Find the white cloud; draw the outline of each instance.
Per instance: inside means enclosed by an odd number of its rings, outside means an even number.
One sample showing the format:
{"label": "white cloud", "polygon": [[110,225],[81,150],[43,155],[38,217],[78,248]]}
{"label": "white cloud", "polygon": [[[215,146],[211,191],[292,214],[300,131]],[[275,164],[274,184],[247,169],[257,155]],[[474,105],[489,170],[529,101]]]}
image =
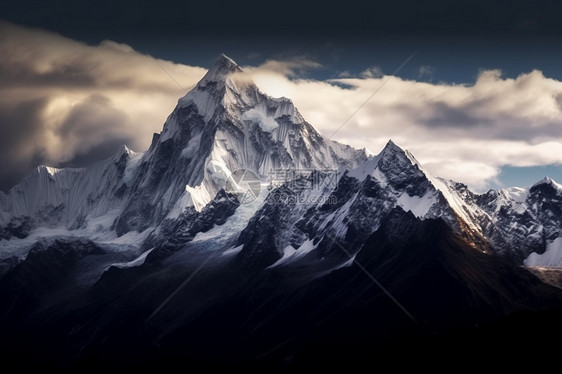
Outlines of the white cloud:
{"label": "white cloud", "polygon": [[435,69],[432,67],[428,65],[423,65],[418,68],[418,78],[421,79],[430,79],[432,78],[434,73],[435,73]]}
{"label": "white cloud", "polygon": [[273,60],[268,60],[257,68],[253,67],[246,67],[245,71],[249,73],[255,72],[260,73],[271,73],[277,75],[281,75],[285,77],[294,77],[305,70],[319,68],[323,66],[317,62],[312,61],[304,57],[299,57],[297,56],[283,61]]}
{"label": "white cloud", "polygon": [[[547,78],[537,69],[514,78],[502,78],[501,71],[480,71],[475,84],[468,85],[424,83],[393,77],[385,85],[335,136],[337,140],[378,152],[390,138],[403,147],[409,149],[433,174],[466,183],[475,190],[483,190],[496,181],[502,165],[535,166],[562,163],[562,82]],[[327,137],[331,134],[389,77],[369,78],[344,78],[326,82],[290,79],[279,74],[266,80],[255,79],[265,92],[275,91],[279,95],[291,97],[305,118]],[[343,83],[346,88],[330,83]]]}
{"label": "white cloud", "polygon": [[360,76],[363,78],[380,78],[384,76],[384,74],[382,70],[379,66],[372,66],[361,72]]}
{"label": "white cloud", "polygon": [[[295,58],[288,61],[268,61],[259,67],[245,67],[247,73],[263,91],[273,96],[291,98],[305,118],[323,134],[329,136],[388,79],[386,84],[335,134],[334,139],[377,153],[391,137],[399,145],[410,150],[435,175],[464,182],[480,191],[495,182],[502,165],[535,166],[562,162],[562,82],[545,77],[540,71],[531,71],[514,78],[503,78],[500,71],[481,71],[472,85],[418,82],[382,75],[381,69],[372,68],[357,78],[345,73],[332,82],[298,78],[305,70],[321,67],[318,63],[302,58]],[[13,144],[1,143],[0,156],[3,160],[28,160],[27,168],[38,155],[55,164],[68,161],[103,145],[118,141],[128,142],[134,149],[147,149],[153,132],[159,132],[166,118],[184,92],[159,65],[189,90],[204,74],[206,69],[151,58],[126,45],[107,40],[96,46],[89,46],[52,33],[0,23],[0,35],[11,35],[0,39],[0,128],[7,139],[14,139]],[[18,135],[6,127],[19,123]]]}
{"label": "white cloud", "polygon": [[[168,75],[167,71],[186,88],[191,88],[205,73],[206,69],[178,64],[169,61],[157,60],[137,52],[130,46],[106,40],[96,46],[90,46],[47,31],[25,28],[8,23],[0,22],[0,34],[7,36],[0,39],[0,79],[3,83],[0,87],[0,105],[7,111],[14,110],[24,103],[39,99],[43,105],[35,107],[40,123],[40,137],[28,137],[22,147],[27,149],[24,155],[43,154],[46,162],[57,163],[72,160],[79,152],[84,153],[106,141],[117,138],[130,142],[132,147],[141,150],[146,149],[150,141],[152,132],[159,132],[164,121],[184,92]],[[2,129],[13,124],[1,123]],[[84,114],[76,119],[77,111]],[[87,123],[88,129],[87,137],[84,132]]]}

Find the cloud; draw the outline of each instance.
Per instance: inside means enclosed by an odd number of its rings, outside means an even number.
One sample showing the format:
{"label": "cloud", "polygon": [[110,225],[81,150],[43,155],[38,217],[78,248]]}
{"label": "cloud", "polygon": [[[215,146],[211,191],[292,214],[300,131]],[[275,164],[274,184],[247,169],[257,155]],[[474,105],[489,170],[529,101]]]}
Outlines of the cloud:
{"label": "cloud", "polygon": [[418,72],[418,79],[426,79],[431,80],[433,77],[434,72],[435,74],[435,69],[432,67],[428,65],[423,65],[419,67]]}
{"label": "cloud", "polygon": [[[562,163],[562,82],[546,77],[538,70],[523,73],[515,78],[504,78],[500,70],[482,70],[470,85],[423,82],[387,76],[375,67],[358,76],[342,73],[338,79],[325,81],[304,78],[309,70],[320,68],[320,64],[302,57],[282,61],[270,60],[259,66],[244,67],[246,77],[253,79],[263,91],[273,96],[291,98],[305,118],[325,136],[331,136],[352,113],[361,108],[334,136],[336,140],[377,153],[389,139],[410,150],[429,171],[436,175],[464,182],[474,189],[483,190],[496,182],[502,165],[535,166]],[[94,47],[46,31],[26,28],[0,22],[0,163],[0,189],[11,186],[38,164],[81,166],[108,156],[122,143],[141,151],[148,147],[153,132],[159,132],[166,118],[184,92],[169,76],[167,71],[188,90],[205,74],[205,69],[151,58],[136,51],[130,46],[111,41],[105,41]]]}
{"label": "cloud", "polygon": [[297,56],[282,61],[276,60],[268,60],[257,68],[251,67],[246,67],[245,71],[249,73],[258,74],[268,73],[291,78],[301,75],[306,71],[310,69],[316,69],[322,66],[320,63],[313,61],[301,56]]}
{"label": "cloud", "polygon": [[329,136],[387,80],[386,84],[336,133],[335,139],[358,147],[364,147],[377,153],[391,137],[398,144],[410,150],[429,171],[436,175],[464,182],[479,192],[496,183],[502,165],[535,166],[562,163],[562,82],[546,77],[538,70],[520,74],[517,78],[503,78],[500,70],[484,70],[479,73],[475,82],[469,85],[420,82],[390,76],[343,78],[327,81],[292,79],[279,74],[266,80],[255,79],[264,92],[276,91],[278,95],[291,97],[305,118],[323,134]]}
{"label": "cloud", "polygon": [[84,44],[47,31],[22,27],[6,22],[0,22],[0,117],[0,162],[4,165],[0,170],[0,189],[6,190],[17,182],[34,167],[40,164],[82,166],[94,160],[99,160],[109,156],[117,150],[119,145],[124,143],[137,150],[144,150],[148,147],[152,133],[161,131],[162,124],[177,102],[186,93],[169,77],[168,72],[188,90],[204,75],[206,69],[178,64],[141,54],[128,45],[106,40],[95,46]]}
{"label": "cloud", "polygon": [[283,61],[275,60],[268,60],[261,65],[256,67],[252,66],[244,66],[242,76],[246,79],[251,79],[260,87],[269,87],[263,91],[272,96],[277,97],[285,96],[291,98],[294,93],[291,89],[296,88],[293,83],[292,79],[296,79],[296,77],[301,76],[311,69],[321,68],[321,64],[307,59],[303,57],[294,57]]}
{"label": "cloud", "polygon": [[0,130],[1,134],[0,139],[0,188],[5,190],[21,180],[31,169],[41,163],[44,150],[39,144],[41,139],[44,134],[44,130],[41,126],[41,120],[39,113],[45,108],[47,101],[45,98],[34,98],[36,99],[23,100],[13,105],[8,105],[0,101]]}
{"label": "cloud", "polygon": [[360,76],[363,78],[380,78],[384,76],[384,74],[382,70],[379,66],[372,66],[361,72]]}

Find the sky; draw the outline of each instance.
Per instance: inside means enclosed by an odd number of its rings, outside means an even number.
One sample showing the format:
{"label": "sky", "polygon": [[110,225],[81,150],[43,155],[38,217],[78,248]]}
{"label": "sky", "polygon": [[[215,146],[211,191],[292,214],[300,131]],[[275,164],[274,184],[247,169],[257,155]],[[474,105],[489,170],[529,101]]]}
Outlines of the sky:
{"label": "sky", "polygon": [[81,167],[110,156],[124,143],[136,151],[146,151],[154,132],[159,132],[178,99],[194,86],[221,52],[233,58],[266,94],[290,97],[306,120],[325,136],[377,154],[389,139],[411,152],[433,174],[465,183],[476,192],[507,186],[529,186],[546,175],[562,182],[562,25],[557,18],[562,8],[556,1],[442,1],[349,2],[322,6],[289,0],[266,5],[262,2],[228,2],[224,3],[161,1],[85,2],[60,0],[55,2],[6,0],[0,3],[0,168],[0,190],[7,191],[40,163],[60,167]]}

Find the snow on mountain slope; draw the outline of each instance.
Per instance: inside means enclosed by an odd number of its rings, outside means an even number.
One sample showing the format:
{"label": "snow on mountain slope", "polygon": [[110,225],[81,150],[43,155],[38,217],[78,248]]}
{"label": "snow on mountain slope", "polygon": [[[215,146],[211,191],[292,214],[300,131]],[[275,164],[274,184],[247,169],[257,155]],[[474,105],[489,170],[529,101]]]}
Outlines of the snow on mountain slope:
{"label": "snow on mountain slope", "polygon": [[[390,140],[385,150],[390,149],[397,154],[401,165],[399,170],[403,170],[406,175],[415,175],[420,172],[424,184],[428,181],[430,185],[425,191],[419,190],[414,193],[402,193],[396,201],[396,205],[400,206],[406,211],[410,211],[420,218],[437,218],[436,211],[440,214],[447,212],[442,218],[458,231],[468,236],[481,245],[486,232],[485,226],[490,224],[491,219],[486,213],[469,201],[466,186],[431,175],[415,158],[410,152],[399,147]],[[371,171],[367,173],[377,180],[385,188],[389,183],[388,172],[383,173],[384,167],[379,166],[380,154],[365,163]],[[352,171],[348,175],[363,179],[366,172],[364,166]],[[408,177],[400,176],[406,180]]]}
{"label": "snow on mountain slope", "polygon": [[542,179],[536,183],[531,186],[531,189],[542,185],[548,185],[552,187],[553,189],[559,193],[562,193],[562,185],[558,183],[549,177],[547,176]]}
{"label": "snow on mountain slope", "polygon": [[528,188],[510,188],[499,190],[491,190],[485,194],[478,196],[474,202],[491,216],[500,240],[496,240],[494,244],[498,247],[515,253],[522,260],[529,256],[532,252],[543,253],[547,248],[547,244],[552,242],[562,235],[562,189],[559,184],[547,177]]}
{"label": "snow on mountain slope", "polygon": [[189,205],[201,210],[225,184],[226,177],[238,169],[251,170],[264,180],[272,170],[289,169],[321,170],[337,168],[341,166],[356,166],[367,158],[364,150],[357,150],[323,138],[311,125],[306,122],[290,100],[285,98],[273,98],[261,92],[253,82],[249,81],[238,66],[231,59],[222,55],[195,88],[178,101],[178,105],[168,118],[160,135],[156,136],[140,168],[139,178],[133,187],[133,191],[117,225],[118,235],[133,230],[144,230],[151,226],[157,226],[165,219],[174,219]]}
{"label": "snow on mountain slope", "polygon": [[[467,234],[483,235],[484,231],[482,227],[482,222],[488,223],[491,219],[479,207],[466,201],[466,196],[463,196],[463,191],[457,187],[464,186],[455,182],[435,177],[422,166],[409,151],[403,150],[390,141],[389,146],[402,155],[403,160],[407,160],[421,172],[439,194],[444,198],[451,209],[461,222]],[[436,196],[437,193],[432,193],[425,196],[403,194],[398,205],[402,206],[406,211],[410,210],[418,217],[423,218],[427,213],[432,205],[437,203]],[[349,175],[362,180],[367,175],[369,175],[377,180],[386,187],[387,182],[386,177],[382,174],[378,166],[380,155],[372,158],[360,167],[354,170],[350,171]],[[424,201],[422,204],[420,200]]]}
{"label": "snow on mountain slope", "polygon": [[[428,175],[411,154],[390,141],[382,151],[359,166],[350,170],[342,168],[337,176],[327,174],[321,178],[322,182],[318,189],[302,191],[285,185],[273,191],[264,204],[242,233],[237,244],[245,244],[239,255],[245,262],[260,262],[264,265],[276,267],[290,264],[322,261],[321,268],[336,268],[349,261],[349,257],[341,250],[341,245],[351,254],[357,253],[366,238],[374,232],[392,211],[398,207],[412,212],[420,219],[441,218],[456,231],[471,238],[475,236],[472,232],[466,232],[469,225],[461,218],[450,201],[458,202],[461,198],[446,190],[444,194],[435,184],[442,187],[443,183]],[[267,240],[267,254],[265,249],[263,240]],[[311,239],[315,245],[306,245]]]}
{"label": "snow on mountain slope", "polygon": [[87,216],[87,224],[80,228],[69,229],[63,226],[49,227],[43,226],[31,227],[24,237],[18,237],[14,236],[8,239],[4,238],[0,239],[0,260],[12,257],[19,258],[23,258],[34,244],[45,240],[49,241],[58,238],[77,239],[86,238],[95,242],[113,251],[134,251],[139,248],[149,235],[148,231],[140,233],[135,231],[130,232],[120,237],[118,237],[112,228],[114,223],[120,212],[119,208],[108,211],[106,214],[96,217]]}
{"label": "snow on mountain slope", "polygon": [[396,205],[402,208],[405,212],[411,211],[417,218],[422,218],[426,216],[431,208],[437,201],[437,193],[433,192],[429,192],[421,196],[411,196],[405,193],[399,196],[396,202]]}
{"label": "snow on mountain slope", "polygon": [[101,224],[98,218],[108,215],[115,217],[114,211],[123,206],[128,187],[128,183],[132,180],[142,154],[136,153],[123,146],[118,153],[104,161],[99,162],[87,168],[69,169],[58,169],[45,166],[40,166],[7,194],[0,202],[0,208],[4,220],[1,224],[6,227],[1,236],[5,239],[9,239],[14,236],[19,237],[25,237],[27,233],[10,231],[10,226],[17,229],[17,223],[28,222],[27,232],[35,227],[61,227],[71,230],[85,228],[95,223],[97,231],[109,231],[113,222]]}
{"label": "snow on mountain slope", "polygon": [[535,267],[562,268],[562,237],[559,237],[552,242],[548,244],[545,252],[541,254],[537,254],[536,252],[531,253],[525,260],[524,263],[526,266]]}

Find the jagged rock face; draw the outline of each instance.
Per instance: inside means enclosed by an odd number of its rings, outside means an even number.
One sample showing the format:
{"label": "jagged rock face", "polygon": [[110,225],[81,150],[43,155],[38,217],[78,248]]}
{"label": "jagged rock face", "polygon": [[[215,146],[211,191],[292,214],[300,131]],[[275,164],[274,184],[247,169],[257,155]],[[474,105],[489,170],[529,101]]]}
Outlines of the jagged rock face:
{"label": "jagged rock face", "polygon": [[347,171],[342,175],[323,175],[316,191],[301,191],[285,185],[272,192],[261,210],[257,212],[239,238],[238,244],[245,244],[239,255],[245,262],[248,258],[269,266],[287,262],[300,262],[321,261],[325,267],[336,266],[350,259],[345,252],[354,255],[362,247],[367,237],[377,230],[383,220],[397,207],[410,211],[422,219],[441,218],[459,233],[463,233],[459,219],[443,195],[426,176],[411,155],[389,142],[382,152],[360,168]]}
{"label": "jagged rock face", "polygon": [[121,235],[131,230],[142,230],[158,224],[176,208],[172,216],[176,217],[182,204],[193,205],[200,211],[224,185],[224,176],[240,169],[249,169],[264,178],[274,169],[304,169],[309,170],[335,168],[342,166],[355,166],[367,158],[363,152],[326,140],[305,121],[289,99],[274,99],[264,94],[251,82],[240,76],[242,70],[233,62],[223,55],[194,89],[179,101],[178,105],[166,122],[162,133],[156,143],[151,146],[141,165],[136,183],[128,203],[117,224],[117,233]]}
{"label": "jagged rock face", "polygon": [[216,225],[223,225],[229,217],[233,215],[240,204],[239,203],[236,196],[220,190],[213,200],[203,208],[202,212],[198,212],[192,207],[187,208],[177,219],[171,219],[166,221],[161,225],[160,230],[154,233],[152,237],[145,241],[144,245],[148,247],[156,246],[152,252],[147,256],[147,262],[154,262],[167,257],[175,252],[180,250],[188,243],[199,233],[204,233],[210,230]]}
{"label": "jagged rock face", "polygon": [[[169,212],[175,203],[185,191],[186,185],[197,185],[201,183],[205,165],[203,161],[209,155],[214,137],[214,132],[212,128],[205,130],[207,125],[192,108],[179,108],[173,112],[168,121],[177,121],[180,130],[175,137],[162,140],[162,136],[149,150],[141,162],[130,196],[123,212],[119,217],[116,227],[117,235],[122,235],[131,230],[143,231],[151,225],[161,222]],[[183,150],[196,133],[200,133],[198,153],[185,158],[182,154]]]}
{"label": "jagged rock face", "polygon": [[0,239],[4,239],[8,240],[13,237],[21,239],[26,238],[33,227],[34,226],[33,221],[29,216],[17,216],[12,218],[5,227],[0,229]]}
{"label": "jagged rock face", "polygon": [[519,259],[523,259],[533,252],[543,253],[549,243],[560,237],[562,228],[561,211],[562,192],[558,184],[546,178],[528,189],[516,188],[510,188],[502,190],[493,190],[477,197],[475,201],[493,220],[495,229],[498,235],[490,239],[503,252],[514,252]]}
{"label": "jagged rock face", "polygon": [[537,219],[542,223],[544,236],[547,240],[551,241],[561,236],[562,224],[562,191],[551,183],[543,183],[533,186],[529,191],[528,205],[536,212]]}

